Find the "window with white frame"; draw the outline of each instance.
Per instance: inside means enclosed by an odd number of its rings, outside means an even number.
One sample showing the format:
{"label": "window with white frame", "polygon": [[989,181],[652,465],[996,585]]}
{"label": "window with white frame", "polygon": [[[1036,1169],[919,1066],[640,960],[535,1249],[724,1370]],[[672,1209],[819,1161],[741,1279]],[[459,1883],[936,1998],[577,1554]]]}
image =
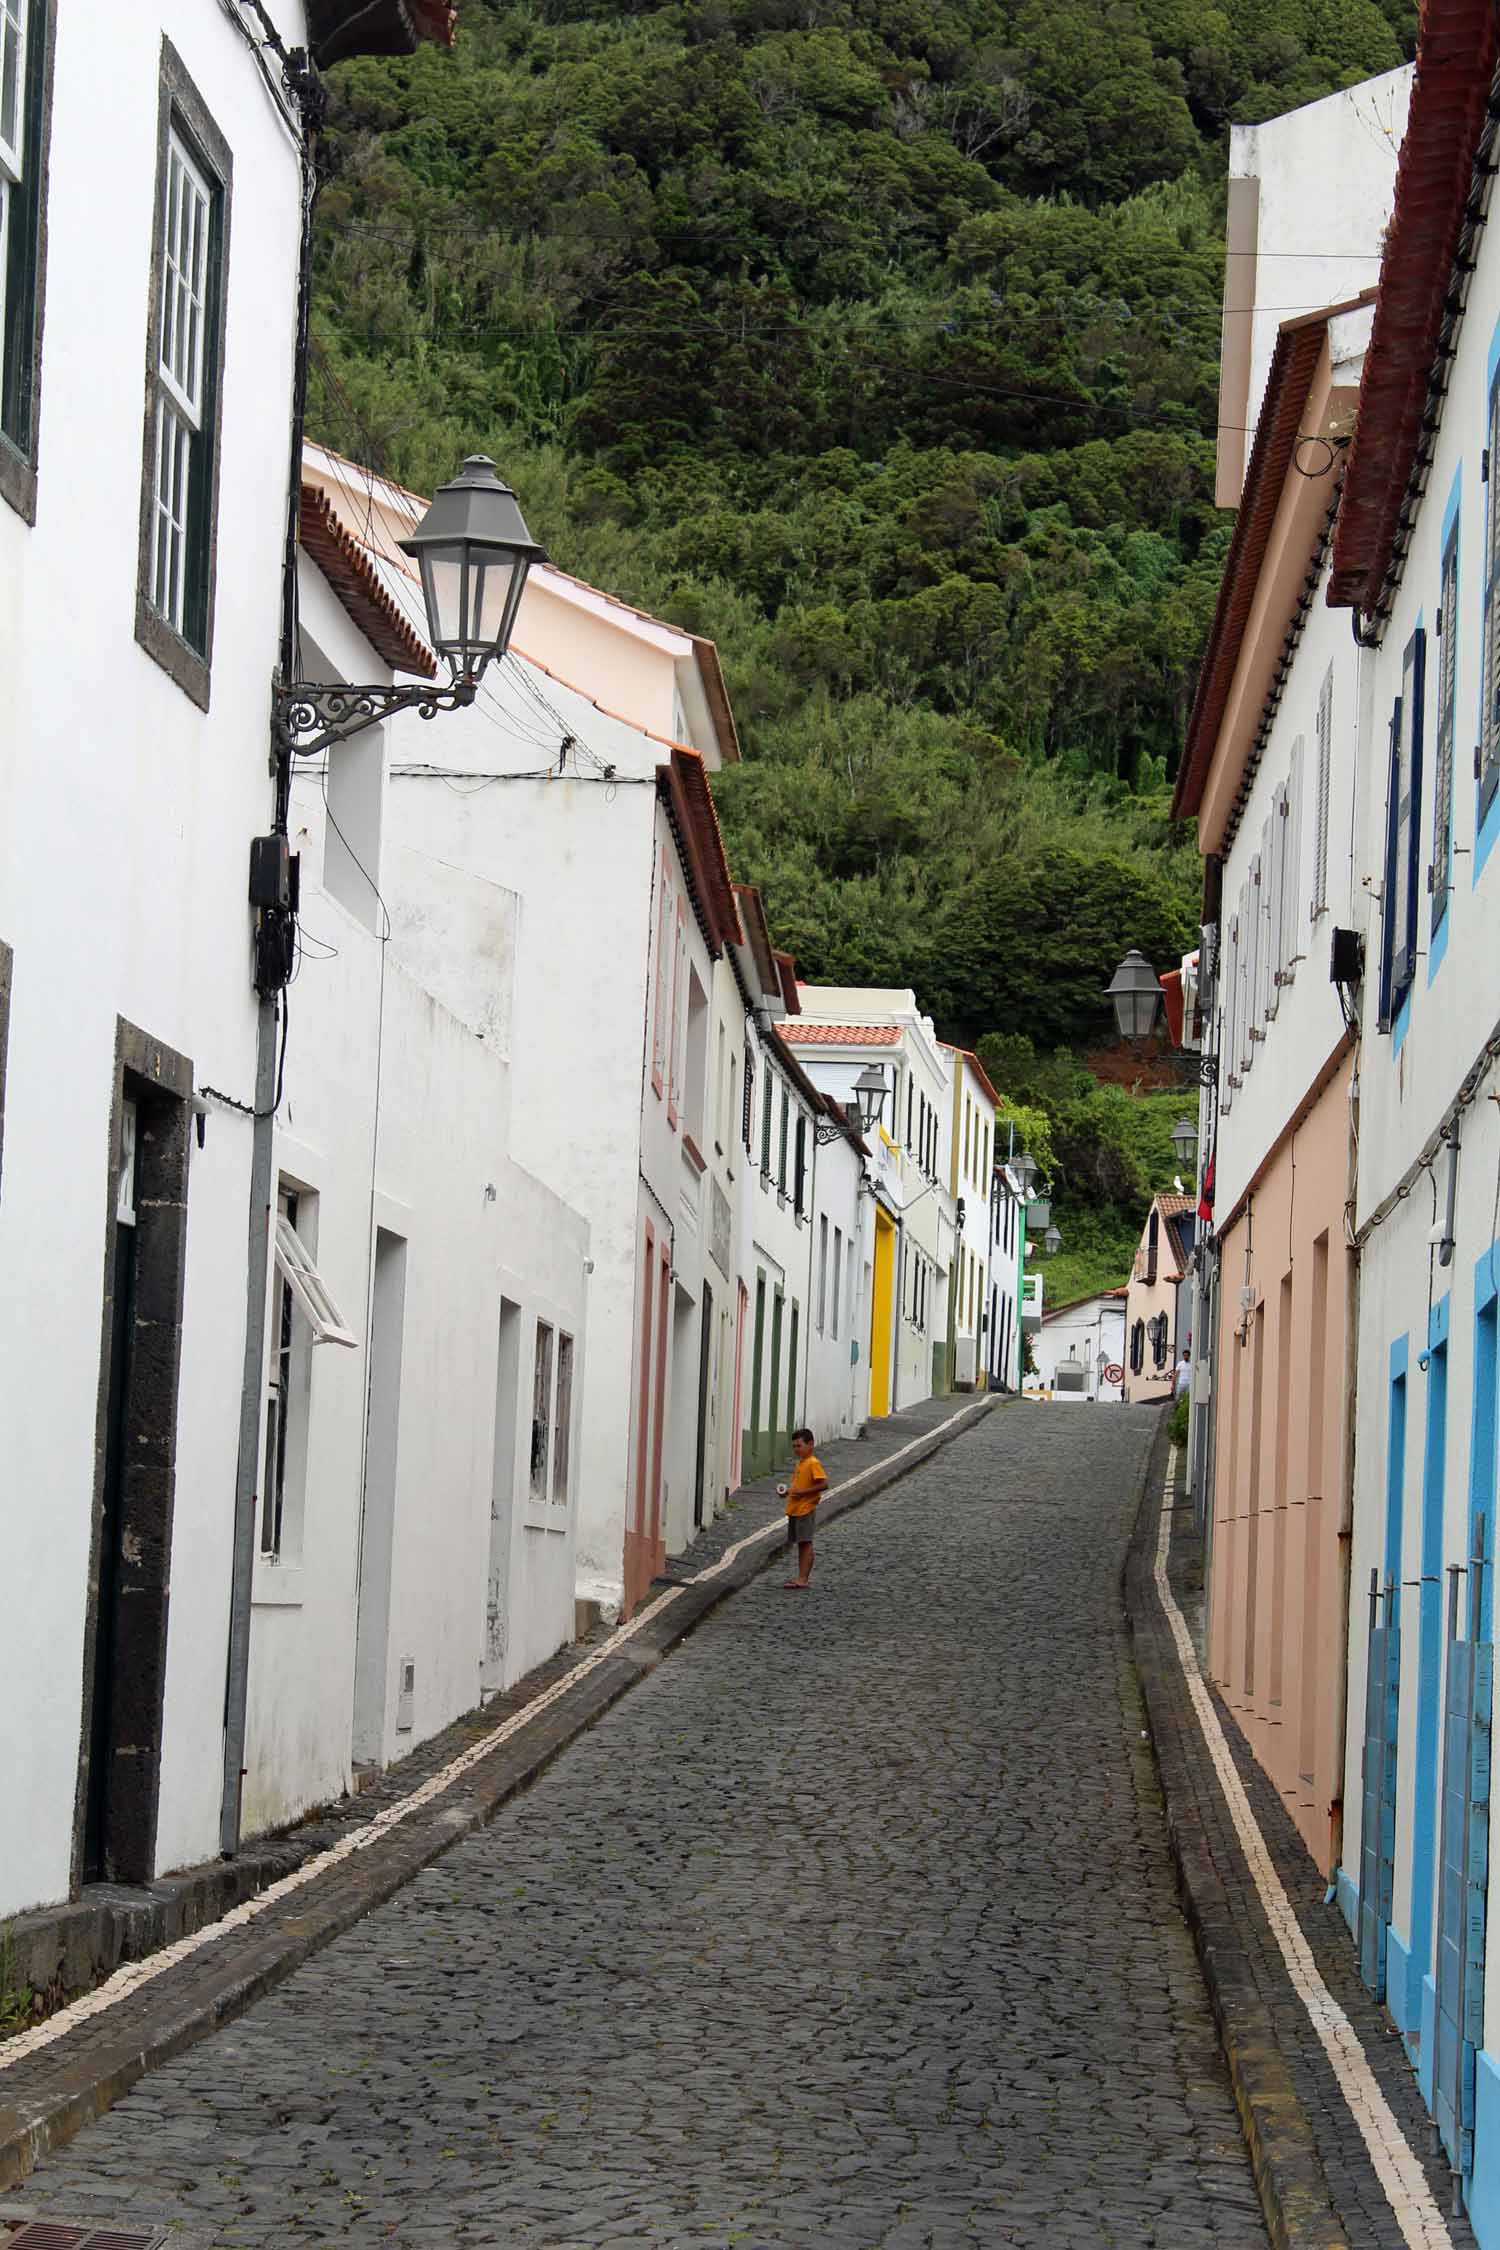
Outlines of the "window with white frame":
{"label": "window with white frame", "polygon": [[555,1506],[566,1507],[570,1498],[571,1440],[575,1344],[572,1337],[564,1331],[558,1335],[556,1389],[553,1422],[552,1501]]}
{"label": "window with white frame", "polygon": [[673,901],[667,879],[666,854],[664,848],[661,855],[656,938],[655,984],[653,1011],[652,1086],[659,1098],[665,1091],[665,1069],[668,1032],[667,1013],[667,990],[669,934],[674,926]]}
{"label": "window with white frame", "polygon": [[1298,913],[1302,876],[1302,811],[1305,759],[1305,739],[1300,735],[1293,744],[1287,781],[1281,793],[1282,840],[1280,893],[1281,905],[1281,935],[1279,949],[1279,982],[1283,987],[1292,983],[1301,957],[1297,941],[1302,922]]}
{"label": "window with white frame", "polygon": [[212,481],[216,434],[218,377],[218,310],[222,284],[222,191],[175,112],[167,130],[159,191],[159,290],[155,327],[155,363],[149,439],[147,600],[152,611],[201,659],[208,655]]}
{"label": "window with white frame", "polygon": [[1245,999],[1241,1056],[1243,1068],[1247,1071],[1253,1066],[1255,1046],[1261,1037],[1260,1009],[1262,962],[1265,940],[1265,917],[1262,904],[1262,859],[1257,853],[1251,860],[1247,893],[1248,941],[1244,975]]}
{"label": "window with white frame", "polygon": [[1452,526],[1442,559],[1440,605],[1438,613],[1439,661],[1432,859],[1427,883],[1431,896],[1431,928],[1434,933],[1441,927],[1448,905],[1451,875],[1457,629],[1458,615],[1458,521]]}
{"label": "window with white frame", "polygon": [[0,0],[0,494],[27,522],[35,521],[46,242],[45,210],[48,191],[51,87],[50,48],[54,25],[54,0]]}
{"label": "window with white frame", "polygon": [[259,1547],[264,1562],[285,1564],[301,1554],[313,1346],[326,1342],[353,1348],[358,1340],[342,1319],[333,1295],[317,1266],[313,1250],[317,1198],[283,1181],[279,1186],[273,1241],[273,1267],[266,1376]]}
{"label": "window with white frame", "polygon": [[554,1330],[548,1323],[537,1320],[533,1380],[533,1405],[530,1459],[530,1489],[532,1501],[540,1506],[548,1500],[552,1433],[554,1358]]}

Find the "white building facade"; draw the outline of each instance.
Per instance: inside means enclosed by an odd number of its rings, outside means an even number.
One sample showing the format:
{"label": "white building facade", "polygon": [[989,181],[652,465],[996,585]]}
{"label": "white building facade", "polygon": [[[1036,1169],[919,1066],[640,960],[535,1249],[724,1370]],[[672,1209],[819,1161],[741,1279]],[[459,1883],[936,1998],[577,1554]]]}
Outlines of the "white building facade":
{"label": "white building facade", "polygon": [[[0,1064],[5,1118],[0,1213],[1,1410],[13,1444],[2,1509],[12,1583],[27,1590],[0,1637],[0,1670],[13,1710],[0,1780],[6,1802],[28,1808],[0,1848],[0,1914],[65,1897],[95,1875],[136,1882],[214,1853],[221,1835],[225,1671],[246,1309],[250,1134],[230,1105],[254,1106],[256,1027],[246,886],[250,841],[272,825],[266,717],[277,660],[288,501],[302,167],[296,115],[268,97],[247,27],[186,0],[105,12],[27,0],[9,11],[20,101],[0,148],[6,270],[0,390],[0,649],[9,695],[0,759]],[[294,0],[277,0],[285,43],[305,46],[311,26]],[[217,1109],[199,1146],[194,1101]],[[100,194],[100,149],[108,149],[110,192]]]}
{"label": "white building facade", "polygon": [[800,1014],[785,1027],[785,1035],[814,1082],[841,1104],[853,1099],[855,1080],[872,1062],[887,1076],[888,1090],[878,1131],[887,1159],[879,1165],[871,1291],[870,1412],[877,1417],[928,1398],[945,1384],[949,1343],[948,1283],[956,1252],[957,1203],[949,1184],[952,1082],[944,1051],[910,990],[797,985]]}
{"label": "white building facade", "polygon": [[1353,932],[1364,943],[1358,1026],[1358,1174],[1350,1231],[1359,1261],[1349,1705],[1340,1896],[1359,1942],[1361,1966],[1400,2029],[1482,2244],[1500,2243],[1500,1945],[1487,1869],[1495,1854],[1490,1767],[1500,1290],[1495,1188],[1500,1157],[1500,727],[1495,658],[1500,646],[1500,246],[1484,220],[1496,158],[1490,89],[1500,50],[1493,12],[1442,6],[1428,11],[1333,553],[1330,600],[1354,607],[1364,642],[1357,706]]}

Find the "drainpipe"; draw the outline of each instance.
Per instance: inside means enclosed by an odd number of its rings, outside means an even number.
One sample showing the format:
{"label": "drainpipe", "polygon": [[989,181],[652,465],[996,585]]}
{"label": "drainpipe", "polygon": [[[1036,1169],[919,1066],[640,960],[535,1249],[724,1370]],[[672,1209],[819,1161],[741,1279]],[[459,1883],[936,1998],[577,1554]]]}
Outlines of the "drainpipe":
{"label": "drainpipe", "polygon": [[[253,1132],[247,1235],[246,1321],[237,1459],[224,1720],[224,1746],[220,1830],[221,1855],[235,1857],[240,1846],[261,1425],[277,1083],[278,990],[261,990],[258,1007]],[[313,217],[318,183],[315,162],[317,131],[324,107],[323,91],[309,58],[296,56],[287,61],[286,78],[299,103],[302,121],[301,196],[289,468],[284,535],[279,670],[283,682],[298,677],[297,571],[302,453],[305,422],[310,322]],[[272,735],[273,833],[286,835],[290,779],[288,754]]]}
{"label": "drainpipe", "polygon": [[[1330,1882],[1335,1884],[1343,1856],[1344,1820],[1344,1777],[1346,1770],[1349,1690],[1349,1640],[1356,1461],[1361,1249],[1351,1244],[1346,1261],[1346,1347],[1344,1380],[1343,1465],[1338,1543],[1338,1646],[1344,1658],[1335,1668],[1334,1756],[1336,1760],[1337,1792],[1329,1804]],[[1350,1088],[1350,1121],[1346,1165],[1347,1208],[1351,1214],[1357,1209],[1360,1047],[1356,1041]]]}

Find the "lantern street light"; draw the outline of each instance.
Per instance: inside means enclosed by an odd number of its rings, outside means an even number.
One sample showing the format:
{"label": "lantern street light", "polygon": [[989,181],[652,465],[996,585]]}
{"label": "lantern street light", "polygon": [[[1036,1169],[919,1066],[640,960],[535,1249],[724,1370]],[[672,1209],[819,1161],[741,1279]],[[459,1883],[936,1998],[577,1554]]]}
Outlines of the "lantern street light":
{"label": "lantern street light", "polygon": [[513,491],[501,481],[490,458],[477,455],[466,458],[456,478],[439,488],[419,526],[399,546],[418,563],[430,645],[450,668],[447,686],[361,686],[307,682],[278,683],[274,691],[274,728],[279,749],[300,755],[311,755],[404,709],[415,709],[424,718],[472,704],[485,668],[507,649],[529,570],[546,555],[529,533]]}
{"label": "lantern street light", "polygon": [[1023,1148],[1021,1154],[1013,1160],[1010,1167],[1019,1179],[1023,1199],[1029,1199],[1037,1171],[1037,1164],[1028,1151]]}
{"label": "lantern street light", "polygon": [[1061,1246],[1062,1236],[1054,1221],[1048,1225],[1043,1235],[1042,1244],[1044,1253],[1049,1256],[1055,1255]]}
{"label": "lantern street light", "polygon": [[1139,949],[1131,949],[1118,967],[1105,993],[1112,1002],[1120,1036],[1133,1044],[1143,1042],[1154,1030],[1162,1004],[1162,989],[1155,971]]}
{"label": "lantern street light", "polygon": [[1191,1120],[1184,1116],[1173,1127],[1170,1136],[1174,1152],[1181,1167],[1187,1170],[1194,1157],[1198,1140],[1197,1128]]}
{"label": "lantern street light", "polygon": [[882,1116],[888,1089],[884,1067],[870,1063],[857,1077],[854,1088],[862,1128],[867,1133],[872,1131]]}

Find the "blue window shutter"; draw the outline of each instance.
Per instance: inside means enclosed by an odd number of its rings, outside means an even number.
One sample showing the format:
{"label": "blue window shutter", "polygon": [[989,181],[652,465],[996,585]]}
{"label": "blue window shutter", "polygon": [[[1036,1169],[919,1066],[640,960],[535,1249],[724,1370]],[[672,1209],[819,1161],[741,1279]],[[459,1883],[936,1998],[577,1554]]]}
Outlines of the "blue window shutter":
{"label": "blue window shutter", "polygon": [[1410,809],[1405,844],[1407,858],[1406,883],[1406,928],[1398,936],[1402,948],[1400,981],[1403,991],[1411,984],[1415,973],[1419,922],[1419,890],[1425,694],[1425,629],[1419,628],[1413,633],[1408,652],[1409,672],[1403,687],[1410,697],[1407,797]]}
{"label": "blue window shutter", "polygon": [[1394,915],[1401,772],[1401,699],[1397,698],[1393,705],[1389,726],[1389,773],[1386,846],[1383,886],[1378,1029],[1388,1031],[1391,1023],[1394,958]]}

